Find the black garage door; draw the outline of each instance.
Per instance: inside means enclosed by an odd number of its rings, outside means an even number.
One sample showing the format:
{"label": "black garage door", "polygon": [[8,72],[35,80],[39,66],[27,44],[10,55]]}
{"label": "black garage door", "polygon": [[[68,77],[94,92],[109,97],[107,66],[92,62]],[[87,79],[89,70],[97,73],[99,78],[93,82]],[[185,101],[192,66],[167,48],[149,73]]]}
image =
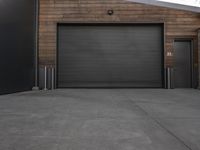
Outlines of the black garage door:
{"label": "black garage door", "polygon": [[163,87],[163,77],[162,73],[163,67],[163,26],[156,24],[118,25],[99,24],[101,25],[87,24],[82,25],[78,24],[70,24],[66,25],[58,25],[58,58],[57,83],[59,88],[68,87]]}

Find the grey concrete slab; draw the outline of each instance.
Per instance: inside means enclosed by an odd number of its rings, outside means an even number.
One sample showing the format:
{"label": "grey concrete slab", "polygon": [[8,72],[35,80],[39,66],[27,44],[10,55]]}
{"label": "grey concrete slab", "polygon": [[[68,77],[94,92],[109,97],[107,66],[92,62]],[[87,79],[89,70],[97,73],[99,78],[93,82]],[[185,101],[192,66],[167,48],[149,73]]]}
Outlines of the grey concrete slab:
{"label": "grey concrete slab", "polygon": [[[200,134],[199,130],[200,118],[200,93],[198,90],[184,89],[175,90],[153,89],[59,89],[54,91],[33,91],[0,96],[0,150],[50,150],[100,150],[192,150],[190,149],[198,150]],[[179,128],[180,124],[184,124],[183,128]]]}
{"label": "grey concrete slab", "polygon": [[21,136],[30,137],[34,136],[47,137],[45,138],[52,137],[58,137],[61,135],[62,131],[62,121],[60,116],[56,116],[52,114],[37,114],[13,115],[15,114],[10,115],[10,114],[5,115],[0,114],[0,135],[3,136]]}
{"label": "grey concrete slab", "polygon": [[97,95],[96,100],[92,98],[77,98],[65,97],[61,97],[57,96],[56,98],[54,97],[40,97],[42,98],[34,97],[22,97],[20,96],[10,100],[6,100],[0,101],[0,113],[13,114],[30,114],[39,113],[58,114],[71,116],[84,117],[105,117],[103,116],[110,117],[119,117],[132,119],[136,117],[144,117],[145,114],[139,110],[137,106],[132,103],[128,102],[126,99],[120,100],[120,98],[114,97],[110,98],[104,98],[107,96],[98,96]]}
{"label": "grey concrete slab", "polygon": [[52,138],[34,137],[16,136],[1,136],[0,134],[0,149],[3,150],[59,150],[58,147],[58,139],[56,138]]}
{"label": "grey concrete slab", "polygon": [[152,90],[146,89],[136,89],[134,90],[128,89],[122,92],[130,99],[135,102],[150,103],[163,103],[182,104],[187,104],[200,105],[199,100],[199,90],[189,89],[171,89],[173,90],[159,89]]}
{"label": "grey concrete slab", "polygon": [[164,118],[199,118],[200,120],[200,110],[198,105],[192,105],[176,104],[154,103],[137,103],[138,106],[144,110],[151,116],[155,118],[157,117]]}
{"label": "grey concrete slab", "polygon": [[99,118],[100,119],[89,120],[85,121],[78,129],[73,132],[70,137],[66,134],[62,135],[63,139],[60,140],[59,148],[65,150],[63,149],[82,150],[173,150],[171,149],[180,150],[188,150],[188,148],[164,130],[157,124],[153,121],[149,119],[122,120],[115,119],[111,119]]}
{"label": "grey concrete slab", "polygon": [[180,139],[186,143],[192,150],[199,150],[200,148],[200,119],[159,119],[159,122],[166,128]]}

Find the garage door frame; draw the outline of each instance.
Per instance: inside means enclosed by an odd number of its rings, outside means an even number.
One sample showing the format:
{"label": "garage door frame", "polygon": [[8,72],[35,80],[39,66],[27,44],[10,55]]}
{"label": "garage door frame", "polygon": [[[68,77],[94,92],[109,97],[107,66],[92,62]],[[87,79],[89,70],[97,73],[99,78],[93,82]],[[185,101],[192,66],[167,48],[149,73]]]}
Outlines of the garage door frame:
{"label": "garage door frame", "polygon": [[[58,56],[59,48],[59,37],[59,27],[62,26],[85,26],[105,26],[129,26],[142,25],[149,26],[158,25],[162,27],[162,35],[163,39],[162,40],[162,44],[161,42],[163,49],[162,47],[161,58],[161,67],[162,83],[162,87],[160,88],[166,88],[167,78],[166,80],[165,71],[165,66],[166,62],[165,55],[165,23],[163,22],[59,22],[58,24],[57,22],[56,39],[56,46],[55,69],[55,82],[56,88],[63,88],[58,86],[58,75],[59,65],[58,60],[59,54]],[[87,88],[89,87],[84,87]],[[80,88],[79,86],[78,88]],[[96,86],[95,88],[97,88]]]}

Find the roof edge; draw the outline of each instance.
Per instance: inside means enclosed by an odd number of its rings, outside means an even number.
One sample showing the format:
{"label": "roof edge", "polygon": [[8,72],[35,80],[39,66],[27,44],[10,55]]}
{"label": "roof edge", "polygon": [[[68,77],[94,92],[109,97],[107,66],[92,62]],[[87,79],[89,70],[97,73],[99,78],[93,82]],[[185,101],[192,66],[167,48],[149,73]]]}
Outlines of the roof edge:
{"label": "roof edge", "polygon": [[190,6],[179,4],[172,3],[168,2],[159,1],[155,0],[128,0],[126,1],[140,3],[150,5],[165,7],[175,9],[184,10],[193,12],[198,13],[200,13],[200,8],[198,7]]}

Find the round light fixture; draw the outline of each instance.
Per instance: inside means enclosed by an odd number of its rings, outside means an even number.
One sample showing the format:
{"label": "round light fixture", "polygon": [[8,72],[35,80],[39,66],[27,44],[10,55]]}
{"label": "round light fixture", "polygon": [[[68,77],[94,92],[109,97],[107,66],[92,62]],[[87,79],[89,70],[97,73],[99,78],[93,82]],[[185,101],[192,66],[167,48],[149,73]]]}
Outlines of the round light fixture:
{"label": "round light fixture", "polygon": [[114,13],[114,11],[112,10],[108,10],[107,13],[109,15],[113,15]]}

